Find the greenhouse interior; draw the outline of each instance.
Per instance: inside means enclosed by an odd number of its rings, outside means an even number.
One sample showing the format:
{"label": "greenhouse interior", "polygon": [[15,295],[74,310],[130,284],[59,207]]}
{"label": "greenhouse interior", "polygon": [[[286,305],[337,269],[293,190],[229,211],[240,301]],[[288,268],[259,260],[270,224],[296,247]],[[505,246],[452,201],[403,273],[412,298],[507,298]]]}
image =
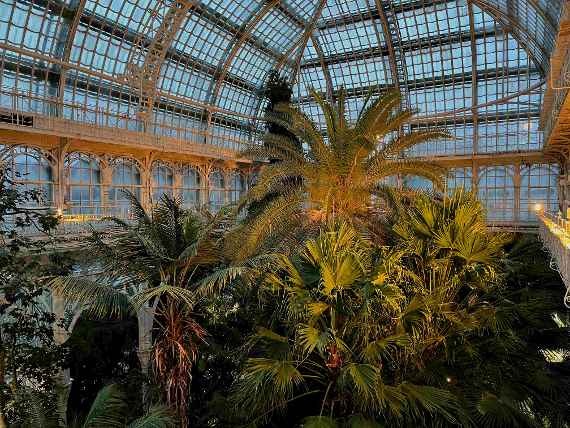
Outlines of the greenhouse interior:
{"label": "greenhouse interior", "polygon": [[570,96],[570,0],[0,0],[0,427],[157,428],[390,428],[395,427],[570,428]]}

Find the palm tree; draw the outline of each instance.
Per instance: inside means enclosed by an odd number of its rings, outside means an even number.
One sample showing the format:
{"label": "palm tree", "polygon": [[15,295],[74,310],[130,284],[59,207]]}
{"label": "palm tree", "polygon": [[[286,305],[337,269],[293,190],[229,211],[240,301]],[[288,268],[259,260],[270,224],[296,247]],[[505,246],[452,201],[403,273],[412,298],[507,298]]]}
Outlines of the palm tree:
{"label": "palm tree", "polygon": [[[409,267],[422,276],[420,280],[426,283],[431,280],[425,275],[432,275],[434,270],[448,278],[453,276],[464,277],[476,267],[483,268],[478,278],[479,284],[471,283],[472,287],[487,287],[496,285],[498,273],[505,255],[504,247],[510,239],[507,233],[489,233],[485,219],[485,210],[474,195],[460,189],[447,196],[416,193],[412,203],[398,202],[397,217],[393,218],[394,245],[406,253],[405,260]],[[476,278],[470,276],[470,282]]]}
{"label": "palm tree", "polygon": [[402,252],[379,252],[348,223],[341,222],[323,230],[317,238],[308,242],[298,256],[281,256],[278,271],[267,274],[264,290],[279,301],[278,309],[266,325],[260,326],[252,340],[252,353],[234,387],[234,399],[238,407],[250,409],[253,424],[279,418],[279,410],[286,410],[292,419],[285,421],[292,427],[301,422],[303,427],[374,426],[376,420],[399,426],[437,416],[444,422],[468,426],[469,421],[456,396],[445,388],[411,382],[412,375],[428,356],[425,348],[432,348],[437,343],[426,343],[428,327],[433,321],[438,305],[403,287],[414,275],[401,267]]}
{"label": "palm tree", "polygon": [[[412,204],[404,201],[393,221],[393,250],[404,254],[401,260],[402,266],[413,273],[407,284],[419,292],[421,311],[431,319],[431,323],[423,324],[414,343],[424,344],[414,350],[414,355],[421,356],[421,371],[417,379],[427,382],[445,378],[462,401],[464,407],[477,426],[494,427],[568,426],[564,422],[570,390],[567,386],[568,363],[564,361],[556,363],[550,359],[569,346],[568,328],[556,324],[551,311],[562,304],[552,302],[552,297],[536,286],[529,288],[528,276],[523,287],[511,284],[529,272],[529,268],[540,254],[540,248],[535,244],[525,249],[529,239],[517,239],[507,255],[505,249],[513,239],[509,234],[487,232],[483,207],[471,194],[458,189],[449,196],[417,195]],[[541,285],[550,275],[542,271],[537,282]],[[437,345],[445,346],[445,354],[438,354]]]}
{"label": "palm tree", "polygon": [[65,418],[60,415],[54,407],[42,402],[41,398],[37,393],[28,391],[20,398],[26,402],[30,411],[23,424],[23,428],[68,428],[172,428],[176,426],[175,419],[167,407],[159,405],[150,406],[143,416],[133,419],[128,417],[128,406],[124,394],[119,386],[114,383],[103,388],[99,391],[86,416],[70,423],[64,422]]}
{"label": "palm tree", "polygon": [[[222,212],[214,216],[207,213],[200,215],[182,209],[176,200],[165,194],[151,212],[147,213],[134,196],[130,194],[134,223],[115,218],[111,219],[118,229],[105,234],[93,233],[91,250],[100,270],[94,277],[78,275],[54,279],[51,284],[53,291],[62,295],[69,300],[82,304],[84,313],[97,317],[121,317],[134,314],[139,316],[139,349],[144,370],[145,354],[151,351],[143,346],[145,342],[152,346],[152,360],[156,378],[163,391],[165,401],[176,410],[182,423],[186,422],[187,408],[192,366],[198,355],[199,346],[204,343],[206,333],[195,319],[194,309],[197,299],[195,292],[198,283],[210,273],[213,267],[223,261],[222,238],[226,215]],[[144,329],[154,325],[154,334]]]}
{"label": "palm tree", "polygon": [[321,132],[317,124],[299,110],[287,104],[281,104],[266,118],[284,127],[304,145],[306,151],[300,151],[297,142],[286,136],[268,132],[265,137],[263,145],[252,145],[242,155],[258,160],[263,159],[279,160],[262,167],[257,183],[242,202],[241,206],[245,207],[267,199],[268,195],[277,195],[247,227],[247,241],[241,243],[241,248],[254,248],[261,238],[280,228],[303,221],[308,213],[310,218],[320,220],[340,216],[350,221],[369,214],[370,208],[383,194],[382,181],[388,177],[403,174],[426,177],[439,187],[443,185],[444,169],[431,162],[407,159],[403,155],[405,151],[420,143],[451,138],[447,132],[427,129],[401,132],[413,117],[413,111],[401,109],[401,94],[393,90],[385,93],[372,102],[369,96],[353,124],[347,116],[345,91],[341,91],[336,104],[328,102],[317,92],[311,91],[312,95],[321,109],[326,123],[326,131]]}
{"label": "palm tree", "polygon": [[[237,406],[251,410],[251,424],[272,423],[308,427],[389,426],[460,426],[511,427],[548,425],[566,427],[550,409],[553,405],[565,407],[568,388],[556,376],[566,379],[565,365],[556,367],[546,359],[552,348],[528,345],[540,335],[557,335],[561,331],[544,312],[549,306],[540,297],[506,289],[504,283],[506,234],[490,233],[486,227],[483,208],[473,195],[459,191],[449,195],[419,195],[412,201],[404,199],[397,222],[393,223],[390,245],[378,247],[360,234],[350,223],[337,220],[328,224],[315,239],[310,239],[299,253],[280,257],[277,269],[262,274],[262,301],[273,302],[272,313],[258,328],[250,343],[249,357],[235,383],[233,397]],[[566,336],[557,343],[567,350],[568,340]]]}

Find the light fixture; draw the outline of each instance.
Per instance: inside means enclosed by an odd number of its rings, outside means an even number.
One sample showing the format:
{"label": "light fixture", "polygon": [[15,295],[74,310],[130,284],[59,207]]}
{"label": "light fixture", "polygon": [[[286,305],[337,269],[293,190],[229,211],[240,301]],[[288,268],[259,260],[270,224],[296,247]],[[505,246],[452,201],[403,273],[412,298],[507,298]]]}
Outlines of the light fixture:
{"label": "light fixture", "polygon": [[535,203],[537,204],[534,204],[534,211],[538,213],[543,212],[543,205],[539,203]]}
{"label": "light fixture", "polygon": [[63,215],[63,210],[61,208],[57,208],[56,213],[57,213],[57,217],[62,217]]}

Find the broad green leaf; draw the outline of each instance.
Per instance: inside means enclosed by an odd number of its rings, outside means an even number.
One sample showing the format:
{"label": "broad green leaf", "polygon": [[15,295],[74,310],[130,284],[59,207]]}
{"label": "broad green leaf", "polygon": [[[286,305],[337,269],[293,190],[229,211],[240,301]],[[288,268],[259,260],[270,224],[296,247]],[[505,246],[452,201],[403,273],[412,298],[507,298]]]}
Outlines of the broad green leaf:
{"label": "broad green leaf", "polygon": [[339,428],[339,425],[334,418],[329,417],[325,416],[312,416],[304,418],[300,428]]}

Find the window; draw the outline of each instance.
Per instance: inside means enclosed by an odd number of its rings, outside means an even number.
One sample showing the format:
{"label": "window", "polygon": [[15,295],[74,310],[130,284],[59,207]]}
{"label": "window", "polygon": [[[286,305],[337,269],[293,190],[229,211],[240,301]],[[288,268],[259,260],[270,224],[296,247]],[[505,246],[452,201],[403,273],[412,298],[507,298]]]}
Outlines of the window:
{"label": "window", "polygon": [[158,203],[164,193],[174,197],[174,174],[172,169],[167,165],[160,163],[155,163],[153,167],[152,174],[152,191],[153,203]]}
{"label": "window", "polygon": [[546,212],[554,213],[558,211],[557,186],[558,166],[554,165],[537,164],[539,165],[525,166],[521,167],[521,183],[520,206],[520,219],[523,221],[529,221],[533,222],[537,220],[535,209],[536,204],[541,205]]}
{"label": "window", "polygon": [[217,211],[225,204],[224,195],[225,182],[223,174],[221,171],[215,170],[210,173],[209,178],[209,201],[210,209],[215,212]]}
{"label": "window", "polygon": [[201,184],[200,173],[196,169],[191,166],[185,165],[182,171],[182,182],[181,195],[184,208],[197,207],[200,205],[200,198]]}
{"label": "window", "polygon": [[461,188],[468,192],[472,190],[472,169],[469,167],[459,167],[450,169],[447,181],[447,190],[451,193],[455,189]]}
{"label": "window", "polygon": [[245,177],[241,173],[236,171],[231,174],[228,192],[228,201],[233,204],[237,203],[246,190],[246,184]]}
{"label": "window", "polygon": [[101,181],[101,173],[98,161],[93,157],[86,154],[78,153],[73,153],[66,158],[65,165],[65,170],[68,183],[66,190],[66,214],[102,214]]}
{"label": "window", "polygon": [[125,191],[128,191],[135,195],[140,200],[142,192],[141,193],[142,185],[141,176],[138,168],[135,162],[129,159],[119,158],[114,162],[112,177],[112,183],[109,192],[109,200],[114,215],[123,218],[129,218],[131,205],[129,198]]}
{"label": "window", "polygon": [[487,220],[492,221],[505,222],[514,220],[514,213],[515,201],[513,177],[513,167],[507,166],[484,167],[480,171],[478,189],[478,196],[487,209]]}
{"label": "window", "polygon": [[12,179],[23,191],[38,191],[40,196],[39,205],[49,207],[53,206],[54,202],[54,185],[51,165],[41,152],[33,148],[15,146],[9,148],[4,157],[11,171]]}

